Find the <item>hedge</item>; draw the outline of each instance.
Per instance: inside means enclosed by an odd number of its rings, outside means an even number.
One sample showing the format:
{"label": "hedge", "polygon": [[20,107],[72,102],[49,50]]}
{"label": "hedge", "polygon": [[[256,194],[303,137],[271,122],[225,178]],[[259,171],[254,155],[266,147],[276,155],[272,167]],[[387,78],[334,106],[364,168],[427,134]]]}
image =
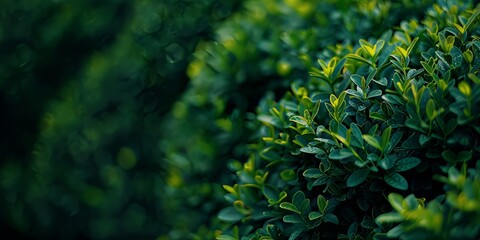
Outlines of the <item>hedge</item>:
{"label": "hedge", "polygon": [[284,92],[295,78],[301,80],[308,77],[308,70],[318,56],[322,55],[331,56],[342,49],[337,49],[335,44],[343,42],[347,45],[356,45],[358,36],[368,37],[380,35],[383,31],[399,23],[402,18],[408,16],[414,17],[421,16],[423,11],[429,3],[428,1],[387,1],[381,4],[372,4],[367,1],[288,1],[266,0],[244,2],[243,10],[235,13],[217,27],[214,41],[203,42],[199,44],[187,71],[191,81],[181,99],[175,103],[169,120],[166,125],[161,145],[168,161],[170,174],[164,192],[172,192],[171,204],[177,212],[189,212],[184,218],[185,229],[199,218],[203,224],[196,235],[197,239],[213,238],[210,225],[216,222],[214,215],[223,205],[222,189],[217,183],[228,184],[232,182],[232,176],[228,173],[227,162],[232,159],[242,159],[248,156],[248,144],[251,140],[255,127],[247,121],[252,115],[258,102],[266,92],[273,91],[278,94]]}
{"label": "hedge", "polygon": [[479,179],[479,117],[478,98],[480,93],[478,23],[479,7],[470,2],[439,1],[426,11],[426,17],[421,21],[414,18],[403,21],[395,30],[387,30],[377,39],[359,39],[359,47],[337,46],[337,55],[318,59],[318,65],[311,68],[309,80],[293,82],[291,90],[278,100],[268,95],[263,99],[251,124],[257,125],[256,138],[250,145],[249,157],[242,161],[234,161],[229,164],[235,175],[235,184],[223,185],[229,206],[219,211],[218,218],[229,225],[217,234],[217,239],[375,239],[476,239],[480,236]]}

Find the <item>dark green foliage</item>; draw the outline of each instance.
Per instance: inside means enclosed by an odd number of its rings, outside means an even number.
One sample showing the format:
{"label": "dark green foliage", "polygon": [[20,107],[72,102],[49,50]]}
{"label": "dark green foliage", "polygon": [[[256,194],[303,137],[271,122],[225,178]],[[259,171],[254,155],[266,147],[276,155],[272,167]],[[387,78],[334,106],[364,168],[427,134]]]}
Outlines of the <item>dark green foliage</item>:
{"label": "dark green foliage", "polygon": [[2,4],[1,21],[1,101],[6,107],[2,127],[9,130],[2,134],[2,163],[0,171],[1,217],[8,227],[32,237],[70,239],[83,237],[95,239],[119,239],[156,238],[174,230],[181,231],[182,237],[195,229],[197,222],[185,229],[177,216],[191,213],[186,212],[178,213],[169,206],[169,193],[163,191],[167,177],[163,154],[157,146],[163,129],[160,125],[166,113],[186,85],[185,69],[197,43],[202,39],[209,39],[212,25],[231,14],[239,1],[225,1],[219,4],[212,1],[187,2],[180,1],[18,1]]}
{"label": "dark green foliage", "polygon": [[2,145],[0,149],[3,161],[10,159],[25,159],[29,153],[24,148],[31,149],[40,127],[38,122],[49,101],[61,87],[65,80],[78,72],[91,53],[107,48],[114,42],[115,35],[124,28],[129,15],[131,6],[128,2],[111,0],[103,1],[66,1],[62,3],[51,1],[35,1],[22,0],[18,1],[6,1],[2,3],[0,15],[0,106],[3,116],[0,128],[2,135]]}
{"label": "dark green foliage", "polygon": [[[213,184],[207,192],[197,192],[197,189],[206,189],[205,183],[230,183],[232,175],[226,173],[226,162],[232,159],[241,159],[248,156],[246,143],[250,141],[255,126],[244,121],[249,118],[260,98],[269,90],[280,93],[286,90],[293,79],[305,79],[316,56],[322,52],[329,56],[334,55],[336,51],[348,51],[348,49],[337,49],[332,45],[342,41],[355,44],[358,37],[376,36],[398,22],[401,14],[398,2],[387,2],[383,4],[369,4],[369,1],[288,1],[266,0],[262,1],[247,1],[244,5],[244,10],[233,15],[218,27],[214,41],[199,44],[194,58],[187,69],[192,82],[180,101],[176,103],[172,112],[173,116],[168,126],[175,131],[166,131],[163,143],[171,167],[172,179],[182,180],[166,186],[167,191],[177,192],[177,198],[185,201],[175,200],[179,212],[186,207],[193,209],[207,209],[211,212],[218,211],[222,198],[216,194],[222,191]],[[412,2],[404,6],[410,10],[409,15],[420,15],[426,3]],[[282,177],[288,179],[296,176],[295,172],[286,170],[282,172]],[[242,166],[238,161],[231,161],[229,167],[236,169]],[[338,63],[337,70],[341,69],[345,61]],[[228,220],[236,216],[223,216]],[[380,22],[386,23],[378,28]],[[268,116],[262,120],[269,121]],[[231,213],[230,209],[223,214]]]}
{"label": "dark green foliage", "polygon": [[[257,129],[255,136],[257,140],[250,145],[249,157],[244,163],[234,162],[235,184],[223,186],[228,193],[224,197],[233,205],[219,212],[219,219],[232,224],[216,239],[383,239],[387,237],[406,239],[476,239],[480,236],[478,198],[478,167],[480,130],[479,125],[480,112],[478,108],[479,80],[478,35],[480,31],[478,15],[480,11],[469,2],[440,1],[426,11],[426,17],[420,22],[416,19],[405,19],[395,31],[388,30],[377,39],[361,40],[354,50],[348,45],[338,46],[334,55],[324,55],[312,69],[308,81],[297,81],[292,84],[291,91],[278,100],[269,95],[263,99],[257,110],[256,119],[251,122]],[[403,222],[395,227],[390,222]],[[393,208],[395,212],[387,213]]]}

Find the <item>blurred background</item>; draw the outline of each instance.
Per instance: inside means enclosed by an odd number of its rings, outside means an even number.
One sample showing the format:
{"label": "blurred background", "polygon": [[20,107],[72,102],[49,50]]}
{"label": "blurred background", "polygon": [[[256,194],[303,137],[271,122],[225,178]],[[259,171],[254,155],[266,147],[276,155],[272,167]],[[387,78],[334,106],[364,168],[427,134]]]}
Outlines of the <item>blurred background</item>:
{"label": "blurred background", "polygon": [[46,0],[21,0],[0,2],[0,107],[1,111],[0,178],[0,196],[1,238],[14,234],[12,239],[28,238],[42,239],[154,239],[172,231],[172,218],[164,201],[166,193],[162,190],[167,178],[163,155],[158,145],[162,132],[168,130],[161,127],[164,117],[187,84],[186,67],[198,42],[212,39],[212,27],[226,18],[239,7],[239,0],[220,1],[146,0],[133,1],[125,0]]}
{"label": "blurred background", "polygon": [[308,68],[319,58],[327,59],[336,52],[355,46],[360,38],[375,38],[404,18],[420,16],[431,1],[409,0],[386,1],[348,0],[343,1],[325,0],[231,0],[225,1],[203,0],[102,0],[18,0],[0,2],[0,8],[0,201],[1,238],[14,239],[212,239],[220,223],[216,219],[216,212],[224,206],[222,185],[231,182],[233,170],[248,157],[248,143],[255,127],[253,114],[260,99],[265,95],[280,97],[294,82],[308,79]]}

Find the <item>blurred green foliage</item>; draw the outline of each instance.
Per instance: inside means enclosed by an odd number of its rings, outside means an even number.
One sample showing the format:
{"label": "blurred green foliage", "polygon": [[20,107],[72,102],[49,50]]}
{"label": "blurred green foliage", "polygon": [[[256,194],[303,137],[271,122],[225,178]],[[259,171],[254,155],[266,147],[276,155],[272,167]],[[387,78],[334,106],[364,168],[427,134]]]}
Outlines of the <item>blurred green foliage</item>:
{"label": "blurred green foliage", "polygon": [[95,1],[28,1],[2,3],[0,35],[1,65],[0,73],[2,117],[2,135],[0,181],[2,221],[6,228],[37,238],[54,238],[71,239],[81,237],[95,239],[116,238],[154,238],[176,227],[175,215],[165,203],[168,194],[161,190],[165,183],[163,157],[158,147],[159,137],[164,130],[160,126],[166,112],[185,87],[188,80],[184,70],[198,41],[202,39],[209,39],[212,26],[226,17],[237,8],[238,0],[219,3],[212,1]]}
{"label": "blurred green foliage", "polygon": [[109,0],[100,2],[96,1],[87,1],[77,2],[73,1],[53,2],[23,0],[25,1],[3,2],[1,13],[0,48],[1,52],[0,81],[1,92],[0,105],[3,111],[4,122],[13,124],[1,124],[2,138],[7,139],[0,148],[4,159],[15,157],[25,158],[28,154],[24,147],[31,148],[38,132],[38,120],[42,115],[48,100],[52,98],[66,80],[76,74],[92,52],[99,51],[108,47],[115,39],[115,35],[123,28],[130,13],[130,4],[121,1]]}

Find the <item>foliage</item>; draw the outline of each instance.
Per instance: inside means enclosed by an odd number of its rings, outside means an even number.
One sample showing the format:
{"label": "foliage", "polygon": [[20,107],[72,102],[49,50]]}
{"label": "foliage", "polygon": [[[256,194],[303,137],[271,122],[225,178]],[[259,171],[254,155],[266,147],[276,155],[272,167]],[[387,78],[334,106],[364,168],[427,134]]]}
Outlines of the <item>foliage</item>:
{"label": "foliage", "polygon": [[53,1],[41,1],[22,0],[14,2],[10,1],[2,3],[0,30],[0,48],[2,52],[0,56],[0,106],[4,112],[1,127],[3,144],[0,148],[2,155],[2,161],[21,159],[25,159],[28,153],[24,148],[31,149],[39,130],[39,125],[38,121],[45,110],[45,106],[61,87],[65,80],[76,74],[92,52],[99,51],[109,47],[114,41],[115,36],[124,26],[128,17],[130,5],[125,1],[108,0],[99,2],[91,0],[83,1],[65,1],[61,3]]}
{"label": "foliage", "polygon": [[[236,7],[237,1],[225,1],[221,4],[210,1],[191,2],[142,0],[133,2],[129,1],[20,1],[2,4],[2,20],[1,49],[7,52],[2,57],[2,100],[7,101],[7,119],[3,127],[15,126],[11,129],[13,136],[6,134],[7,141],[2,141],[2,165],[0,170],[1,218],[8,227],[32,237],[69,239],[78,238],[105,239],[155,238],[182,223],[175,220],[178,213],[171,211],[165,198],[170,198],[161,188],[166,179],[162,153],[156,146],[162,129],[159,125],[175,100],[186,85],[187,79],[184,71],[192,52],[200,39],[208,39],[213,24],[229,15]],[[27,129],[23,121],[37,125],[36,129]],[[18,139],[28,139],[28,144]]]}
{"label": "foliage", "polygon": [[[162,147],[167,154],[171,175],[165,191],[177,193],[173,201],[178,211],[202,209],[204,221],[207,225],[214,211],[218,211],[222,201],[221,190],[216,183],[231,183],[231,175],[227,173],[226,162],[232,159],[240,159],[245,157],[253,130],[256,126],[246,122],[258,101],[266,91],[284,92],[288,87],[292,79],[302,79],[306,78],[313,59],[322,52],[327,55],[334,55],[336,51],[347,51],[347,49],[338,49],[333,45],[342,41],[347,45],[354,44],[359,36],[376,36],[389,27],[398,23],[403,13],[398,6],[409,10],[408,15],[413,16],[421,14],[423,8],[429,2],[419,1],[408,1],[403,5],[395,1],[388,1],[378,4],[367,1],[290,1],[265,0],[245,2],[242,10],[233,15],[217,27],[215,41],[203,42],[199,44],[187,71],[191,81],[181,100],[175,103],[170,120],[163,138]],[[203,239],[206,233],[202,231],[198,237]],[[238,163],[232,162],[231,168]]]}
{"label": "foliage", "polygon": [[394,209],[394,212],[382,214],[376,220],[379,224],[383,224],[387,225],[394,222],[402,222],[387,232],[386,236],[390,238],[411,239],[476,239],[480,234],[479,222],[480,220],[480,181],[478,173],[480,164],[477,160],[477,167],[466,170],[466,164],[460,172],[454,167],[449,167],[447,177],[439,177],[439,180],[445,183],[446,193],[432,200],[425,204],[425,199],[416,199],[413,194],[403,198],[400,194],[391,193],[388,197],[390,203]]}
{"label": "foliage", "polygon": [[433,1],[409,0],[374,1],[360,0],[337,1],[331,0],[247,0],[230,16],[240,1],[115,0],[99,1],[20,1],[2,4],[0,30],[0,105],[3,111],[0,180],[1,219],[7,227],[36,238],[87,239],[137,238],[180,239],[315,239],[323,238],[358,239],[400,238],[405,239],[477,239],[479,235],[478,139],[480,134],[478,101],[480,77],[478,7],[473,9],[473,1],[440,0],[426,11]]}
{"label": "foliage", "polygon": [[[441,237],[445,239],[467,238],[476,239],[480,234],[478,227],[478,209],[474,203],[477,197],[476,169],[469,170],[471,177],[466,181],[466,167],[476,165],[480,150],[478,142],[480,131],[478,102],[480,61],[478,57],[479,11],[471,2],[439,1],[428,10],[425,20],[405,19],[395,31],[388,30],[377,39],[359,40],[359,46],[353,50],[348,45],[338,46],[334,56],[319,57],[318,65],[311,68],[310,78],[307,82],[297,81],[292,84],[291,91],[278,100],[267,95],[257,109],[256,119],[250,124],[257,124],[256,141],[250,145],[249,158],[243,163],[233,160],[230,165],[236,176],[234,184],[223,186],[227,193],[224,198],[232,205],[221,210],[218,215],[219,219],[230,224],[216,239],[313,239],[328,238],[351,239],[383,239],[387,237],[400,237],[404,239],[423,239]],[[439,178],[448,184],[444,192],[441,182],[431,180],[434,175],[443,175],[448,172],[449,178]],[[403,221],[391,231],[387,225],[377,223]],[[449,218],[440,229],[438,224],[440,215]],[[426,208],[421,207],[425,201],[433,202]],[[391,209],[390,204],[398,213],[386,213]],[[454,169],[463,165],[462,174]],[[422,197],[419,201],[409,193]],[[404,201],[402,195],[409,195]]]}

